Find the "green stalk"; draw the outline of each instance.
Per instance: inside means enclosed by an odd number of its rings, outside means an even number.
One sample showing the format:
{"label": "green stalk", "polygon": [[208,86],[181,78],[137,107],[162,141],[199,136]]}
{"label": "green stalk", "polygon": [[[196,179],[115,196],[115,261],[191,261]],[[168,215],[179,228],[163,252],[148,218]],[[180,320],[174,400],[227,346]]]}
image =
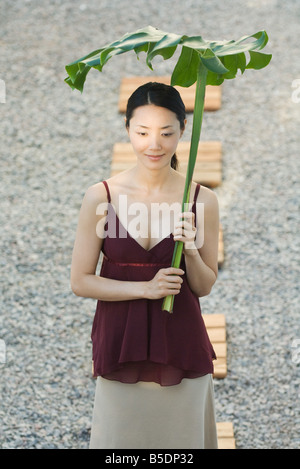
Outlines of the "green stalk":
{"label": "green stalk", "polygon": [[[205,94],[206,87],[207,69],[200,60],[197,75],[193,121],[191,143],[188,164],[186,176],[184,193],[182,203],[182,211],[185,211],[186,204],[189,202],[193,174],[196,161],[198,148],[200,137],[203,117]],[[183,249],[183,242],[177,241],[174,248],[171,266],[176,268],[180,267]],[[171,313],[173,313],[174,295],[166,296],[163,301],[162,309]]]}

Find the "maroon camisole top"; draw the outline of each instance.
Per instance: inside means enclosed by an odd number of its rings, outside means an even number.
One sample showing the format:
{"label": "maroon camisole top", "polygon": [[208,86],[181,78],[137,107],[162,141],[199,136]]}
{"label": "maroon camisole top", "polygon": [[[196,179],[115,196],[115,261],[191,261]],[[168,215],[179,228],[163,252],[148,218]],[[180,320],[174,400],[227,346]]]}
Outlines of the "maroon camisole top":
{"label": "maroon camisole top", "polygon": [[[180,293],[175,296],[172,314],[161,309],[163,300],[140,299],[121,301],[106,301],[98,300],[91,335],[93,352],[94,376],[101,376],[107,379],[116,380],[126,383],[135,383],[139,381],[156,382],[163,386],[178,384],[184,378],[195,378],[213,372],[213,361],[216,357],[205,327],[201,312],[199,298],[190,290],[185,273]],[[106,224],[106,236],[103,242],[103,259],[100,276],[113,279],[128,281],[147,281],[152,279],[160,268],[170,267],[175,244],[172,234],[164,238],[150,249],[146,250],[129,234],[121,223],[113,207],[107,182],[103,181],[106,188],[109,203]],[[197,185],[192,208],[196,217],[196,200],[201,185]],[[108,226],[113,223],[113,236],[109,236]],[[184,255],[183,254],[181,268],[185,271]]]}

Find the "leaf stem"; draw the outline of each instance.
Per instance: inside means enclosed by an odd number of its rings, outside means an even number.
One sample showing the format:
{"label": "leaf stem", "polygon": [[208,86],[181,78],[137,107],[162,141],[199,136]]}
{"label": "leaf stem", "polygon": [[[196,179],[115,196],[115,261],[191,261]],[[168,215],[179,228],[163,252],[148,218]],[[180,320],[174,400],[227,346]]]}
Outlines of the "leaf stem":
{"label": "leaf stem", "polygon": [[[203,116],[205,96],[207,72],[207,68],[205,67],[200,59],[197,73],[197,77],[195,97],[193,121],[189,158],[186,176],[184,193],[182,203],[182,211],[185,210],[186,205],[189,201],[193,174],[196,161],[199,142],[201,131]],[[183,248],[183,242],[177,241],[174,248],[171,266],[174,267],[179,268],[181,263]],[[174,300],[174,295],[166,296],[163,301],[162,310],[165,310],[172,314],[173,310]]]}

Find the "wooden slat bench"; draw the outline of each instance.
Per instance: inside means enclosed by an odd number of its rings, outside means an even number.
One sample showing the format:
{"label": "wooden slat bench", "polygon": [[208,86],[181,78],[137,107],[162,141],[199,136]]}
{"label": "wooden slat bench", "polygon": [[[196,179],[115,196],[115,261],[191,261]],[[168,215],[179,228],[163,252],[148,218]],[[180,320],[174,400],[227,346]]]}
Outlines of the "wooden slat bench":
{"label": "wooden slat bench", "polygon": [[[199,143],[197,159],[192,180],[208,187],[216,187],[220,185],[222,181],[222,146],[220,141],[204,141]],[[114,144],[111,166],[111,176],[134,166],[136,161],[136,156],[132,148],[131,143],[127,142],[119,142]],[[178,158],[179,164],[178,170],[185,175],[189,157],[190,142],[184,142],[182,141],[178,144],[176,153]]]}
{"label": "wooden slat bench", "polygon": [[218,449],[236,449],[234,434],[233,428],[233,424],[230,422],[217,422],[217,429],[218,445]]}
{"label": "wooden slat bench", "polygon": [[227,374],[227,355],[226,332],[226,323],[224,314],[203,314],[203,318],[207,331],[208,335],[216,354],[217,358],[214,362],[214,378],[224,378]]}
{"label": "wooden slat bench", "polygon": [[[126,110],[127,102],[130,95],[141,85],[150,81],[170,84],[170,76],[135,76],[133,77],[124,77],[121,81],[119,97],[119,112],[124,113]],[[221,106],[221,86],[215,86],[207,85],[204,111],[217,111]],[[195,88],[195,84],[187,88],[176,86],[175,87],[180,93],[187,112],[192,112],[194,108]]]}

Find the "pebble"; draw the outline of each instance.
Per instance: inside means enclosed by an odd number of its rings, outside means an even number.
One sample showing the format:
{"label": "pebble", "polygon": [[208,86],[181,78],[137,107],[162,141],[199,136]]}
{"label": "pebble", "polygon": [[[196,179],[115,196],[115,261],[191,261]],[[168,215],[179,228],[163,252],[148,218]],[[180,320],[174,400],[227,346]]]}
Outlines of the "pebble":
{"label": "pebble", "polygon": [[[120,79],[126,75],[151,75],[142,58],[137,62],[134,53],[112,58],[102,74],[91,70],[83,95],[64,85],[66,64],[123,35],[149,24],[170,32],[202,36],[209,39],[234,39],[266,29],[269,36],[268,52],[273,53],[273,60],[265,70],[247,71],[236,79],[225,82],[222,88],[222,108],[214,113],[205,113],[201,140],[216,139],[223,142],[223,183],[214,191],[218,194],[225,247],[225,262],[211,294],[201,300],[203,313],[224,313],[226,317],[228,356],[228,376],[223,380],[214,380],[217,420],[233,422],[236,445],[238,449],[299,449],[300,438],[299,405],[299,315],[299,204],[300,196],[299,173],[299,105],[292,98],[294,80],[300,78],[300,65],[288,51],[298,33],[299,2],[292,0],[245,1],[209,1],[187,0],[183,3],[131,0],[129,8],[124,7],[124,0],[95,1],[44,1],[4,0],[2,10],[0,77],[6,84],[6,100],[0,102],[1,174],[0,338],[6,344],[6,363],[0,363],[1,408],[0,448],[5,449],[88,449],[95,384],[91,376],[91,350],[90,335],[95,306],[94,300],[77,298],[71,291],[69,280],[71,256],[80,204],[87,187],[109,176],[113,142],[127,140],[123,119],[117,110]],[[170,74],[174,63],[156,58],[153,63],[156,75]],[[189,115],[185,138],[189,140],[192,120]]]}

